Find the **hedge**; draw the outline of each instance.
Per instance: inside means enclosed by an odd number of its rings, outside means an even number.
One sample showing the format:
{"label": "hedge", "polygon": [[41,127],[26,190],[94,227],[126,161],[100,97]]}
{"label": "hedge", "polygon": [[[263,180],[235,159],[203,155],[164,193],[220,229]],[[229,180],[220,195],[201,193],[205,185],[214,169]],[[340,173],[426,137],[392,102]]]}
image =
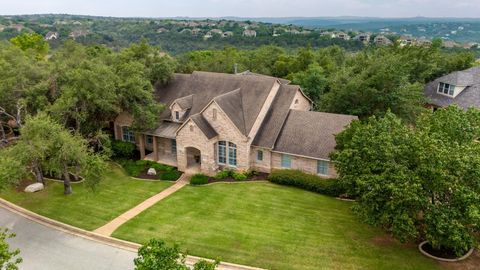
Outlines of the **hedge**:
{"label": "hedge", "polygon": [[203,174],[199,173],[200,174],[196,174],[192,176],[191,176],[190,180],[190,184],[193,185],[200,185],[207,184],[209,179],[209,177]]}
{"label": "hedge", "polygon": [[267,179],[273,183],[284,185],[297,187],[306,190],[326,195],[337,197],[345,193],[345,190],[341,186],[337,179],[327,179],[314,175],[305,173],[301,171],[297,170],[273,170]]}
{"label": "hedge", "polygon": [[135,155],[136,147],[134,143],[117,140],[113,140],[115,141],[112,141],[111,146],[113,157],[118,158],[124,158],[129,159],[134,157]]}

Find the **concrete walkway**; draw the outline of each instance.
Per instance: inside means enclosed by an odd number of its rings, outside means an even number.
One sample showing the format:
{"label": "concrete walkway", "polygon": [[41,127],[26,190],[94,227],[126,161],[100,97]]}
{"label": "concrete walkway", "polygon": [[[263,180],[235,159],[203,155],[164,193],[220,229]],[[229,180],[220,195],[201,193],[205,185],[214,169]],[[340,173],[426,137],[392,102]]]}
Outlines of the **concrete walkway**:
{"label": "concrete walkway", "polygon": [[155,195],[149,198],[111,221],[103,226],[95,230],[94,232],[102,235],[109,236],[118,228],[129,220],[133,218],[148,208],[152,206],[161,200],[167,197],[183,187],[188,184],[188,178],[187,174],[183,174],[176,182],[175,184]]}

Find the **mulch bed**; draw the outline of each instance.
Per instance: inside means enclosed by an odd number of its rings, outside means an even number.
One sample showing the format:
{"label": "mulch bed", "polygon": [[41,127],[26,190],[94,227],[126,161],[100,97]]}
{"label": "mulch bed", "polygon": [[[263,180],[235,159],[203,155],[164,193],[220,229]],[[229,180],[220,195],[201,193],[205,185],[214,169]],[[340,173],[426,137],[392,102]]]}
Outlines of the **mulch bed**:
{"label": "mulch bed", "polygon": [[148,168],[143,171],[137,176],[135,177],[137,178],[149,180],[159,180],[160,182],[159,175],[163,172],[157,172],[157,175],[149,175],[147,174],[148,170]]}
{"label": "mulch bed", "polygon": [[425,243],[422,247],[423,250],[429,254],[434,256],[436,257],[448,259],[456,259],[459,257],[452,251],[454,250],[444,249],[434,249],[431,245],[430,243]]}
{"label": "mulch bed", "polygon": [[23,179],[15,186],[15,190],[18,192],[24,192],[25,188],[29,185],[35,183],[36,183],[36,181],[31,179]]}
{"label": "mulch bed", "polygon": [[268,175],[267,173],[263,173],[259,172],[254,175],[250,177],[245,180],[240,181],[236,180],[232,177],[227,177],[219,180],[212,177],[209,177],[208,183],[223,182],[239,182],[258,181],[264,181],[267,179]]}

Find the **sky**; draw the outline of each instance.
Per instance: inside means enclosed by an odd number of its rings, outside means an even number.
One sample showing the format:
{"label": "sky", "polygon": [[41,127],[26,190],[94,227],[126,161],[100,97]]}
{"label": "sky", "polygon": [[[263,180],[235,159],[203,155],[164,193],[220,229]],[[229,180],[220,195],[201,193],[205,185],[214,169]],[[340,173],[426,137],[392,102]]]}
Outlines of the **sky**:
{"label": "sky", "polygon": [[31,0],[0,0],[0,15],[63,13],[85,15],[93,15],[123,17],[174,17],[178,16],[199,17],[222,17],[226,16],[249,17],[318,17],[351,16],[386,17],[413,17],[417,16],[432,17],[480,17],[480,0],[155,0]]}

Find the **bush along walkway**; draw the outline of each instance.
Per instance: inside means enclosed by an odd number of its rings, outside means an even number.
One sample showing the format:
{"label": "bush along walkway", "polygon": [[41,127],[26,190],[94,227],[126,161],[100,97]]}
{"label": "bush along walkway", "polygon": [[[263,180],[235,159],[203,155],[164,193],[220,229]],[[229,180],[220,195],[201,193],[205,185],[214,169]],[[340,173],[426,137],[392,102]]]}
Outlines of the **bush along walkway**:
{"label": "bush along walkway", "polygon": [[119,227],[126,222],[139,214],[156,203],[172,194],[183,187],[188,184],[189,177],[184,173],[177,181],[175,184],[157,194],[153,196],[141,203],[124,213],[119,216],[103,226],[95,230],[94,232],[102,235],[109,236]]}

